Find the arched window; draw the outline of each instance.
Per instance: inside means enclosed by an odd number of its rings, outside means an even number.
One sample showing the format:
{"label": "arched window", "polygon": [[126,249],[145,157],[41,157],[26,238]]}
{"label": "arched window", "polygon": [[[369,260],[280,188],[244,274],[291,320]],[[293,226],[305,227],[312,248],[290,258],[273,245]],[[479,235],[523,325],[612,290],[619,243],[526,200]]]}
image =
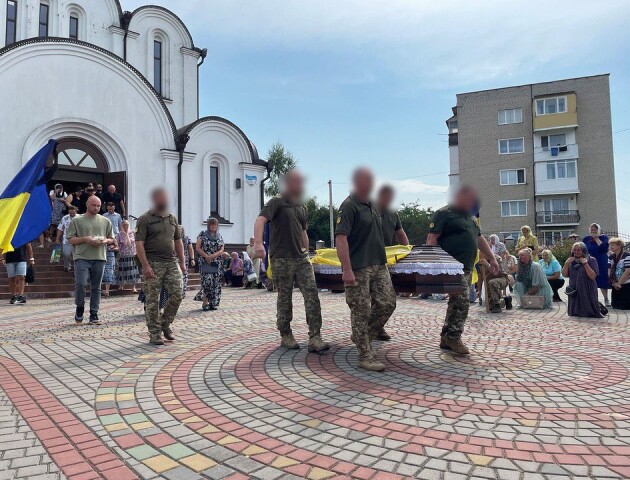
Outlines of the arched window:
{"label": "arched window", "polygon": [[163,56],[163,44],[161,40],[155,38],[154,43],[153,65],[154,81],[154,87],[157,92],[162,95]]}
{"label": "arched window", "polygon": [[[67,29],[68,27],[67,34],[68,38],[76,40],[90,41],[87,37],[88,32],[87,25],[87,20],[86,13],[82,7],[76,4],[70,4],[67,8]],[[65,29],[61,32],[61,36],[65,35]]]}
{"label": "arched window", "polygon": [[153,88],[164,98],[170,99],[170,84],[169,80],[170,76],[170,46],[168,36],[162,30],[155,30],[150,37],[149,51],[151,51],[149,65]]}
{"label": "arched window", "polygon": [[58,153],[58,164],[60,169],[83,170],[88,170],[102,172],[108,172],[108,164],[103,154],[92,144],[81,139],[67,138],[60,141],[57,149]]}
{"label": "arched window", "polygon": [[41,2],[39,6],[39,37],[47,37],[49,33],[49,27],[50,7],[47,3]]}

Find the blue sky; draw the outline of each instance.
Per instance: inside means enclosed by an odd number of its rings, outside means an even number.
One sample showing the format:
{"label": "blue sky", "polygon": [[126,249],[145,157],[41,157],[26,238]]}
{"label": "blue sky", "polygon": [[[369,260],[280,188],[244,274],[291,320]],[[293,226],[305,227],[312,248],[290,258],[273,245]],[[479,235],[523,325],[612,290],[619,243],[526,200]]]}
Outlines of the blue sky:
{"label": "blue sky", "polygon": [[[237,123],[256,144],[263,158],[273,142],[279,139],[293,152],[309,179],[310,193],[327,202],[327,179],[332,178],[336,203],[347,195],[349,174],[358,164],[370,165],[381,180],[393,181],[399,191],[398,202],[419,201],[423,206],[440,207],[446,200],[448,157],[444,120],[450,116],[456,93],[483,89],[610,72],[614,131],[630,129],[630,72],[627,34],[630,16],[627,0],[524,1],[382,0],[305,1],[285,0],[156,0],[179,15],[189,27],[197,45],[210,50],[201,75],[201,114],[223,116]],[[630,232],[630,130],[614,134],[617,191],[620,231]],[[124,9],[133,9],[144,2],[123,0]]]}

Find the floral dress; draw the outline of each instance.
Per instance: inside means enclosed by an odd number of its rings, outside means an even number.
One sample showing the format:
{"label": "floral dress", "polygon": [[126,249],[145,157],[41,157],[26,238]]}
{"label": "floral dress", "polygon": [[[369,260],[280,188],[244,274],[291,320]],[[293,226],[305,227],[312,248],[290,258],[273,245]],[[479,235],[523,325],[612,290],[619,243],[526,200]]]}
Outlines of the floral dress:
{"label": "floral dress", "polygon": [[134,285],[140,282],[140,276],[138,266],[136,262],[136,254],[135,237],[133,231],[129,231],[128,234],[121,230],[116,237],[119,247],[119,257],[117,273],[118,285],[124,286],[127,285]]}
{"label": "floral dress", "polygon": [[[202,289],[203,294],[208,300],[208,304],[213,307],[218,308],[221,298],[223,279],[223,261],[220,255],[208,264],[203,258],[200,258],[200,266]],[[198,237],[202,251],[207,255],[211,255],[221,250],[224,246],[224,242],[222,237],[219,233],[213,239],[207,231],[202,231]]]}

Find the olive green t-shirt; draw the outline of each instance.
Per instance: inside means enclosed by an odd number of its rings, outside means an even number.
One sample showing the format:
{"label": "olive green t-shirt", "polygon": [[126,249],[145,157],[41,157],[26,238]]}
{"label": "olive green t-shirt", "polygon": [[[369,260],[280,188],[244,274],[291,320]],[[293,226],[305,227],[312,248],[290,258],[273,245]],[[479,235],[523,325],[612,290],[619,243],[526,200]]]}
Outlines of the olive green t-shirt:
{"label": "olive green t-shirt", "polygon": [[430,233],[440,234],[438,241],[440,247],[448,253],[458,261],[464,265],[465,272],[471,272],[474,266],[478,248],[477,244],[478,238],[481,234],[479,227],[473,216],[466,212],[458,210],[449,205],[437,210],[430,225]]}
{"label": "olive green t-shirt", "polygon": [[398,244],[396,237],[396,232],[403,228],[399,216],[397,212],[392,210],[385,210],[380,212],[381,216],[383,237],[385,246],[390,246]]}
{"label": "olive green t-shirt", "polygon": [[384,245],[381,217],[371,202],[361,202],[351,194],[341,205],[337,216],[335,235],[346,235],[348,239],[350,259],[353,270],[375,265],[386,265],[385,243]]}
{"label": "olive green t-shirt", "polygon": [[[78,215],[71,221],[66,234],[66,239],[85,237],[90,236],[95,237],[114,238],[112,223],[106,218],[98,214],[94,216]],[[94,246],[89,243],[74,245],[73,259],[78,260],[94,260],[105,261],[106,257],[105,246]]]}
{"label": "olive green t-shirt", "polygon": [[288,199],[280,195],[269,200],[260,213],[260,215],[270,221],[269,254],[270,258],[300,258],[305,256],[309,253],[304,249],[303,233],[308,227],[308,213],[306,207],[300,203],[293,203]]}
{"label": "olive green t-shirt", "polygon": [[180,231],[177,219],[174,215],[170,214],[163,216],[157,214],[150,210],[138,218],[135,233],[135,240],[144,242],[144,249],[148,260],[160,262],[169,261],[175,261],[174,250],[174,241],[181,239]]}

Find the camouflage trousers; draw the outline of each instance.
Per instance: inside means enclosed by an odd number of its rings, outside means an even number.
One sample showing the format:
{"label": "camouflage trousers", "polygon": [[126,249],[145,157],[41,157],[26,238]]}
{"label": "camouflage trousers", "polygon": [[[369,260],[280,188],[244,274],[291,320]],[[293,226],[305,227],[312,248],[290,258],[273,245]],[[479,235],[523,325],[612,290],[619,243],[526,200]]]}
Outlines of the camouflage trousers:
{"label": "camouflage trousers", "polygon": [[508,283],[507,278],[493,278],[487,282],[488,298],[489,306],[492,307],[497,304],[499,304],[502,297],[503,290],[508,287]]}
{"label": "camouflage trousers", "polygon": [[471,273],[466,273],[462,278],[462,285],[464,288],[464,292],[457,294],[450,294],[445,321],[440,335],[455,339],[460,338],[464,330],[464,325],[468,315],[469,307],[469,294],[471,278]]}
{"label": "camouflage trousers", "polygon": [[351,286],[346,285],[345,289],[346,301],[351,311],[352,340],[357,347],[360,359],[372,353],[371,341],[383,328],[393,313],[396,307],[396,295],[388,269],[385,265],[377,265],[359,269],[354,271],[355,279],[355,284]]}
{"label": "camouflage trousers", "polygon": [[[149,262],[155,274],[154,278],[148,280],[144,279],[143,290],[145,295],[146,319],[146,323],[150,334],[156,334],[169,327],[173,322],[183,298],[183,277],[181,269],[176,261],[168,261],[164,262]],[[160,319],[160,293],[163,287],[169,296]]]}
{"label": "camouflage trousers", "polygon": [[297,284],[303,296],[306,314],[306,319],[309,329],[309,338],[320,335],[322,322],[321,308],[313,268],[307,257],[302,258],[275,258],[271,260],[274,287],[278,291],[277,304],[277,327],[282,335],[292,333],[291,324],[293,317],[293,307],[292,298],[294,285]]}

